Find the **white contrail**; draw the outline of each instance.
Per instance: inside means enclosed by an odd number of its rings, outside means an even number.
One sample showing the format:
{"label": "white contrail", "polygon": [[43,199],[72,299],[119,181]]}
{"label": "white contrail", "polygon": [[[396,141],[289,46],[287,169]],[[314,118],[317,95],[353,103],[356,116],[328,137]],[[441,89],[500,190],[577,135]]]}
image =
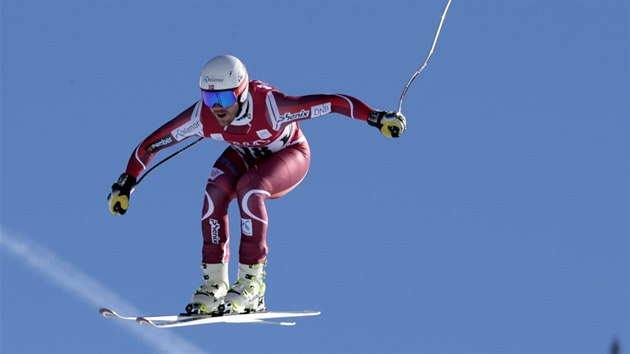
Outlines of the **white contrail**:
{"label": "white contrail", "polygon": [[[78,269],[52,252],[28,240],[22,236],[11,235],[0,228],[0,245],[30,267],[44,278],[53,282],[58,286],[68,291],[93,308],[96,316],[96,310],[101,306],[110,306],[121,313],[135,314],[140,313],[138,309],[96,280]],[[116,321],[156,350],[163,353],[205,353],[205,351],[184,339],[164,330],[142,327],[137,324],[124,321]]]}

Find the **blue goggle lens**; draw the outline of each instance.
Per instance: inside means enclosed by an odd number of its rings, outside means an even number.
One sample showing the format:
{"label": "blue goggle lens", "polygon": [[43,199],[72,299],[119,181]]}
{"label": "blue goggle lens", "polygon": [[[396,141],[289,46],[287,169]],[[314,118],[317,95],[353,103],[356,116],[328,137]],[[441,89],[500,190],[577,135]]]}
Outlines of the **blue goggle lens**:
{"label": "blue goggle lens", "polygon": [[226,108],[234,104],[237,100],[236,96],[232,90],[214,91],[207,91],[203,90],[202,93],[203,99],[205,104],[210,108],[214,107],[217,103],[220,107]]}

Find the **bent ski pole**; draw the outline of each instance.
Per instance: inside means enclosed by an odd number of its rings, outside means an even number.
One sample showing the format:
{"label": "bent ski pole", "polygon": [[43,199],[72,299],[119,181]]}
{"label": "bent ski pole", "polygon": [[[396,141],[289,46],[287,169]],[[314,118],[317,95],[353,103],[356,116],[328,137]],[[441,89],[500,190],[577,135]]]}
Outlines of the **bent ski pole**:
{"label": "bent ski pole", "polygon": [[438,27],[430,50],[424,62],[412,76],[409,80],[405,86],[400,98],[399,104],[398,108],[397,113],[401,113],[403,101],[405,97],[407,91],[411,84],[415,79],[424,69],[428,63],[432,55],[439,37],[443,23],[444,21],[452,0],[448,0],[447,4],[442,14],[441,20]]}
{"label": "bent ski pole", "polygon": [[149,169],[141,176],[132,188],[131,193],[149,173],[162,164],[175,156],[191,147],[199,142],[204,138],[202,137],[201,137],[177,151],[165,158]]}

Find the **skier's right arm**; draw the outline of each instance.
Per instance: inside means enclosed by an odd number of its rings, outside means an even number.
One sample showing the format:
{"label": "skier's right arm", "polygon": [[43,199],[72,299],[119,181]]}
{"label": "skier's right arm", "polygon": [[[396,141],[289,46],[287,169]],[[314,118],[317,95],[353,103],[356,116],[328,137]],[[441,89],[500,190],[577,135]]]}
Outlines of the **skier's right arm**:
{"label": "skier's right arm", "polygon": [[159,128],[145,139],[137,146],[129,159],[125,172],[121,174],[116,183],[112,184],[112,191],[108,197],[108,204],[110,212],[115,215],[124,215],[128,209],[130,194],[139,176],[149,165],[157,153],[161,150],[179,143],[192,136],[203,134],[202,125],[200,121],[199,122],[202,102],[199,101]]}

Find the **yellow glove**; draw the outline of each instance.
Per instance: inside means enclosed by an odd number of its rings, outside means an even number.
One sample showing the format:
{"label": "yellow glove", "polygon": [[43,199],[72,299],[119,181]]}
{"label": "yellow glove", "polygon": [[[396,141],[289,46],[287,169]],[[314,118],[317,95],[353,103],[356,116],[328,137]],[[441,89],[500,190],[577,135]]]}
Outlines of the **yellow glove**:
{"label": "yellow glove", "polygon": [[406,127],[406,119],[402,113],[396,112],[380,111],[376,110],[371,112],[369,117],[367,121],[369,125],[373,126],[378,128],[383,135],[389,138],[397,138],[405,131]]}
{"label": "yellow glove", "polygon": [[119,178],[117,182],[112,185],[112,192],[108,196],[108,202],[109,210],[112,214],[117,215],[124,215],[129,207],[129,200],[132,188],[135,184],[136,180],[133,176],[123,173]]}

